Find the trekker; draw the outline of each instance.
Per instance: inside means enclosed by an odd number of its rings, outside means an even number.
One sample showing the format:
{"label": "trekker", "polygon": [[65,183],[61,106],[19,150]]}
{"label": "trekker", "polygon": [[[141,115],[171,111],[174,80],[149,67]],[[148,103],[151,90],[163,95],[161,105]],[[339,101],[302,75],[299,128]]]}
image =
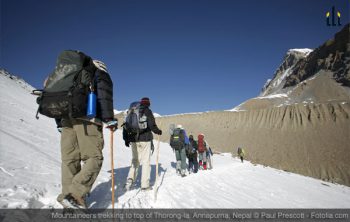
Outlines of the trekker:
{"label": "trekker", "polygon": [[150,101],[148,97],[145,97],[141,99],[139,106],[135,105],[129,112],[126,118],[125,124],[125,128],[127,132],[132,139],[129,141],[132,147],[132,160],[131,165],[125,186],[125,190],[130,190],[136,179],[138,174],[138,170],[141,164],[142,168],[141,189],[144,191],[152,189],[150,186],[150,178],[151,168],[150,163],[152,144],[153,136],[152,131],[156,134],[161,135],[163,130],[160,130],[156,124],[155,119],[153,113],[150,109]]}
{"label": "trekker", "polygon": [[242,163],[243,163],[244,155],[245,157],[245,152],[243,148],[239,147],[238,146],[237,153],[239,158],[240,158]]}
{"label": "trekker", "polygon": [[207,165],[207,169],[213,169],[212,161],[211,156],[213,156],[213,153],[211,149],[207,143],[208,148],[209,147],[207,151],[206,150]]}
{"label": "trekker", "polygon": [[207,158],[206,151],[208,150],[207,147],[206,141],[204,139],[204,134],[199,134],[198,137],[198,149],[199,165],[200,169],[208,170],[207,169]]}
{"label": "trekker", "polygon": [[[94,79],[92,87],[95,89],[96,99],[96,114],[95,118],[89,118],[85,116],[77,118],[69,117],[65,117],[61,119],[56,119],[58,129],[61,130],[61,155],[62,163],[61,167],[62,179],[62,193],[57,197],[57,201],[63,205],[63,207],[86,208],[86,195],[88,195],[99,173],[102,166],[103,158],[102,150],[104,146],[103,131],[103,123],[106,123],[108,128],[114,132],[117,128],[117,121],[114,117],[113,104],[113,84],[106,66],[103,62],[93,59],[93,63],[96,68],[94,74]],[[50,78],[47,84],[50,84]]]}
{"label": "trekker", "polygon": [[189,140],[185,138],[187,137],[187,136],[185,131],[182,126],[183,125],[176,125],[178,126],[174,129],[173,133],[170,138],[170,145],[175,153],[176,159],[176,171],[177,175],[181,175],[183,177],[187,176],[186,175],[186,170],[187,166],[186,161],[186,140]]}
{"label": "trekker", "polygon": [[198,171],[198,166],[197,153],[198,145],[196,141],[194,140],[193,135],[190,135],[189,138],[189,143],[187,153],[188,163],[189,161],[188,169],[189,173],[194,172],[192,173],[197,173]]}

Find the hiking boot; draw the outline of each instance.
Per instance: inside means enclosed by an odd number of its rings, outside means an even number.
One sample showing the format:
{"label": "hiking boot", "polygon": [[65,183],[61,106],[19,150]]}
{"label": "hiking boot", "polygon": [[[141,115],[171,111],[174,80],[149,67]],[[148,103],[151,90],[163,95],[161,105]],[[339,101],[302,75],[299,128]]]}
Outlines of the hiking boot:
{"label": "hiking boot", "polygon": [[57,198],[57,200],[63,207],[63,208],[67,209],[69,208],[76,209],[75,205],[73,203],[75,202],[72,196],[70,195],[66,195],[66,196],[61,199],[62,198]]}
{"label": "hiking boot", "polygon": [[203,169],[206,170],[207,170],[207,166],[205,162],[203,165]]}
{"label": "hiking boot", "polygon": [[133,183],[133,179],[129,178],[124,186],[124,189],[128,191],[130,190]]}
{"label": "hiking boot", "polygon": [[184,177],[186,176],[186,170],[182,170],[181,172],[181,176]]}
{"label": "hiking boot", "polygon": [[67,194],[63,199],[58,200],[58,202],[62,205],[64,209],[86,209],[86,206],[84,198],[79,198],[79,204],[77,201],[71,194]]}
{"label": "hiking boot", "polygon": [[177,175],[181,175],[181,170],[179,169],[177,169],[176,172]]}
{"label": "hiking boot", "polygon": [[141,191],[148,191],[153,189],[150,185],[149,187],[141,188]]}
{"label": "hiking boot", "polygon": [[85,209],[87,208],[86,204],[85,199],[84,197],[81,197],[77,195],[72,193],[71,195],[75,202],[76,206],[80,209]]}

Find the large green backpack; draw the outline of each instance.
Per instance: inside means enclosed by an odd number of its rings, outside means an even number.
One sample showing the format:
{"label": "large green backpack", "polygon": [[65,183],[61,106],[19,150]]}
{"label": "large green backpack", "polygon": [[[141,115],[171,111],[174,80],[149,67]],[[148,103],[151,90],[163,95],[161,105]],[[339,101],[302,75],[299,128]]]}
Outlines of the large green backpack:
{"label": "large green backpack", "polygon": [[38,119],[38,113],[51,118],[74,118],[81,117],[86,115],[87,101],[89,91],[94,89],[94,74],[96,69],[91,58],[80,51],[70,50],[64,50],[58,57],[55,69],[49,76],[45,84],[44,88],[40,97],[38,97],[37,102],[39,104],[37,116]]}
{"label": "large green backpack", "polygon": [[177,129],[179,128],[175,129],[174,130],[172,136],[171,134],[171,139],[170,143],[171,147],[175,149],[176,150],[178,150],[184,147],[185,143],[184,132],[182,129]]}

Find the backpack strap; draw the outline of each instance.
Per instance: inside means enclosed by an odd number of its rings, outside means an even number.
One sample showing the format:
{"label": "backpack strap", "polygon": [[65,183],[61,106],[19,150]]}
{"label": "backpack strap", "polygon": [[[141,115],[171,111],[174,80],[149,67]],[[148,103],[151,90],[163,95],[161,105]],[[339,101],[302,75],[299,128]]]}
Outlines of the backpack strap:
{"label": "backpack strap", "polygon": [[39,112],[41,105],[42,101],[41,97],[43,96],[43,91],[45,90],[33,90],[31,94],[36,95],[38,95],[39,96],[36,101],[37,101],[38,107],[35,117],[37,119],[39,119]]}
{"label": "backpack strap", "polygon": [[37,119],[39,119],[38,113],[39,114],[40,105],[39,104],[35,117]]}

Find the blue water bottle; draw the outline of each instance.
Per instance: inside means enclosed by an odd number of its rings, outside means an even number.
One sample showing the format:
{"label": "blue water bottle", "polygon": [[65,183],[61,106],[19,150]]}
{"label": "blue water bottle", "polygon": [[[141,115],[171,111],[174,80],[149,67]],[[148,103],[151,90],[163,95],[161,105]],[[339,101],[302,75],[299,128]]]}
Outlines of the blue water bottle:
{"label": "blue water bottle", "polygon": [[96,117],[96,94],[92,91],[91,91],[88,96],[87,111],[87,116],[88,118],[92,118]]}

